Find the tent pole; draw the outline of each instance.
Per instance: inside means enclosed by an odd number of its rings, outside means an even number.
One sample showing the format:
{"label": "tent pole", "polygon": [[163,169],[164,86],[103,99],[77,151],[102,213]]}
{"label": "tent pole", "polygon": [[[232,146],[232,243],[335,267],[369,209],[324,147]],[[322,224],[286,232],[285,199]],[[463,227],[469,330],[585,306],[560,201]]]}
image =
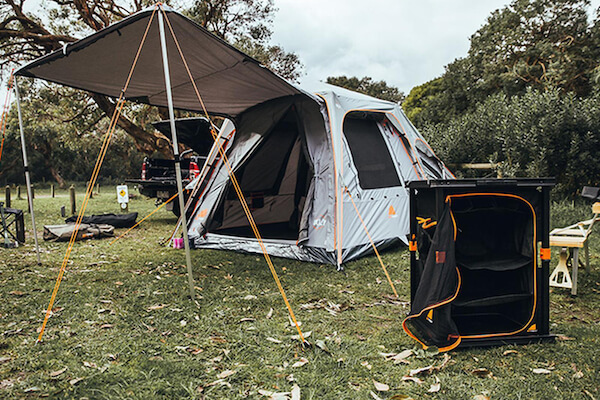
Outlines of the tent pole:
{"label": "tent pole", "polygon": [[187,218],[185,210],[185,204],[183,194],[182,174],[181,172],[180,159],[176,129],[169,68],[167,53],[164,24],[162,7],[159,8],[158,17],[162,56],[166,90],[170,122],[170,125],[175,162],[176,177],[178,190],[178,199],[183,232],[188,276],[188,280],[190,295],[193,300],[195,299],[194,282],[192,272],[192,264],[189,244]]}
{"label": "tent pole", "polygon": [[31,214],[33,231],[37,258],[37,263],[41,264],[38,240],[37,235],[35,217],[33,205],[33,200],[27,154],[22,115],[20,103],[20,97],[18,89],[17,77],[14,75],[14,85],[15,97],[17,108],[21,142],[23,159],[26,183],[27,187],[29,208]]}

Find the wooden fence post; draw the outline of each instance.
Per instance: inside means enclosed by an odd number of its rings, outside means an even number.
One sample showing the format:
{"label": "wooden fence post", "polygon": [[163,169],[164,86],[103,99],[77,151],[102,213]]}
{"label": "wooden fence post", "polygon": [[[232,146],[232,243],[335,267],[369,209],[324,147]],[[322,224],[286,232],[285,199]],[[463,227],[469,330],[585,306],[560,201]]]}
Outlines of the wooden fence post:
{"label": "wooden fence post", "polygon": [[50,192],[51,198],[54,198],[55,196],[55,188],[54,184],[51,184],[50,187]]}
{"label": "wooden fence post", "polygon": [[76,202],[75,189],[73,185],[71,185],[69,189],[70,199],[71,211],[71,215],[75,215],[77,210],[76,209]]}
{"label": "wooden fence post", "polygon": [[11,206],[11,190],[9,185],[7,185],[5,189],[5,207],[10,208]]}

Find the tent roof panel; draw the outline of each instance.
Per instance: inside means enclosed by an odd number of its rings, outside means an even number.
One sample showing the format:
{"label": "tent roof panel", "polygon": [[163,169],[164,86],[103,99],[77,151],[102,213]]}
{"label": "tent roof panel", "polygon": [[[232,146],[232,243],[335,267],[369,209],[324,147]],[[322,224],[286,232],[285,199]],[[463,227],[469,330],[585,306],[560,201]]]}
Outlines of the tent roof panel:
{"label": "tent roof panel", "polygon": [[[192,21],[167,7],[164,7],[166,17],[171,25],[203,99],[209,112],[234,117],[256,104],[276,98],[303,92],[263,66],[256,60],[239,51]],[[119,97],[123,88],[147,26],[154,9],[146,9],[130,16],[98,32],[27,64],[16,71],[17,75],[33,77],[112,97]],[[157,14],[155,14],[125,95],[127,99],[158,106],[167,106]],[[202,110],[167,24],[165,25],[174,104],[176,108],[197,111]]]}

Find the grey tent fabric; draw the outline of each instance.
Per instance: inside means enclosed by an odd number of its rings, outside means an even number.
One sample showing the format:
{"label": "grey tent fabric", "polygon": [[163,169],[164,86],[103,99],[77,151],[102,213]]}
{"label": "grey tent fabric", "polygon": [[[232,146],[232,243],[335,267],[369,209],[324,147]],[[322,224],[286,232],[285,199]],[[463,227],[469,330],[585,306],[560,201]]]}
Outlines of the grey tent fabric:
{"label": "grey tent fabric", "polygon": [[[307,261],[339,265],[372,252],[370,241],[361,221],[365,223],[376,246],[381,249],[399,242],[407,242],[409,206],[407,183],[414,180],[454,177],[428,146],[424,139],[408,120],[398,105],[329,85],[322,85],[312,96],[296,95],[268,101],[241,114],[234,123],[225,124],[220,135],[226,136],[235,131],[234,139],[227,149],[227,156],[264,241],[265,248],[270,255]],[[209,163],[215,166],[214,172],[200,179],[203,189],[193,200],[189,213],[188,235],[196,248],[226,249],[252,253],[261,253],[261,247],[253,235],[239,202],[233,193],[227,166],[215,156]]]}
{"label": "grey tent fabric", "polygon": [[[166,6],[162,6],[178,41],[209,113],[235,117],[248,108],[271,99],[300,93],[300,90],[266,68],[256,60],[234,48],[202,27]],[[33,77],[113,97],[119,97],[126,81],[145,30],[152,15],[153,7],[132,15],[98,32],[27,64],[17,70],[16,75]],[[159,106],[167,106],[157,17],[155,14],[125,96],[129,100]],[[175,108],[196,111],[202,110],[171,34],[167,26],[167,44],[174,104]]]}

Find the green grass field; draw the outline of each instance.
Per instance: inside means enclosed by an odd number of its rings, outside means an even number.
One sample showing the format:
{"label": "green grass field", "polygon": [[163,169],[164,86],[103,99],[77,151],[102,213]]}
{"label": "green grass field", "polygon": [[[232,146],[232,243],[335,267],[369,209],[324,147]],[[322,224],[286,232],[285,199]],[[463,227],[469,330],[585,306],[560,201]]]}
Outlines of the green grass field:
{"label": "green grass field", "polygon": [[[147,399],[245,399],[292,398],[269,394],[300,390],[301,399],[600,399],[600,241],[597,234],[592,237],[592,273],[580,273],[579,297],[572,299],[567,289],[551,290],[551,330],[560,336],[556,343],[451,351],[448,356],[420,351],[400,327],[409,307],[409,252],[404,248],[384,253],[384,259],[401,297],[398,301],[389,296],[393,294],[374,256],[347,264],[345,273],[336,272],[334,267],[275,259],[275,265],[303,330],[313,347],[304,349],[292,336],[296,333],[264,259],[258,256],[216,251],[193,251],[194,275],[199,296],[197,302],[189,300],[184,252],[162,246],[177,221],[171,213],[161,210],[140,227],[110,247],[107,239],[76,243],[42,343],[35,342],[67,244],[42,242],[42,266],[36,263],[32,236],[29,230],[26,245],[15,249],[0,249],[0,398]],[[69,204],[65,191],[50,199],[47,191],[39,190],[35,202],[40,238],[43,224],[61,223],[60,206]],[[590,215],[590,206],[555,205],[553,225],[562,225]],[[104,188],[92,199],[87,213],[118,212],[114,188]],[[154,209],[154,201],[137,197],[129,206],[142,217]],[[382,353],[395,353],[412,348],[416,352],[401,363],[386,359]],[[410,371],[432,365],[436,367],[412,380],[403,379]],[[25,200],[13,200],[13,207],[27,209]],[[26,213],[26,226],[30,229],[30,216]]]}

